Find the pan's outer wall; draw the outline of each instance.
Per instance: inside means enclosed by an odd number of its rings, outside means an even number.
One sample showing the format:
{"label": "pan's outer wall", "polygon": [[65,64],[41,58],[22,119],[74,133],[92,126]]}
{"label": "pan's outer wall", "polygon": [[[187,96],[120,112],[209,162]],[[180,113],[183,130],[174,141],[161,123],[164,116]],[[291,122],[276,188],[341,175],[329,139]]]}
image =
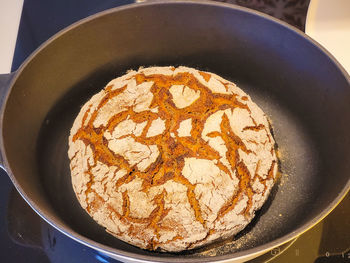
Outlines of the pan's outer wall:
{"label": "pan's outer wall", "polygon": [[[111,76],[139,65],[186,65],[209,70],[219,74],[255,84],[277,98],[297,116],[312,136],[320,155],[323,170],[318,175],[316,189],[309,197],[309,208],[302,220],[288,226],[291,230],[289,235],[277,237],[280,243],[303,231],[329,210],[349,186],[350,150],[350,140],[348,133],[350,122],[350,96],[349,81],[333,61],[328,57],[312,42],[290,28],[241,8],[235,8],[227,5],[208,3],[177,3],[158,3],[119,8],[88,20],[58,36],[27,61],[20,70],[6,104],[3,122],[3,141],[9,170],[15,177],[14,182],[21,193],[34,208],[53,225],[76,238],[84,238],[75,233],[58,215],[48,200],[38,175],[38,164],[36,158],[36,145],[40,129],[46,115],[59,99],[69,92],[72,87],[76,87],[86,79],[99,72],[98,83],[106,83]],[[109,248],[112,253],[143,259],[157,260],[153,257]],[[242,256],[276,244],[272,243],[235,254],[227,255],[216,259],[226,259],[231,257]],[[178,259],[164,257],[161,259],[170,262]],[[78,91],[83,92],[85,87],[80,87]],[[94,245],[99,246],[96,242],[89,242]],[[205,258],[196,259],[203,262]],[[197,260],[187,258],[192,262]]]}

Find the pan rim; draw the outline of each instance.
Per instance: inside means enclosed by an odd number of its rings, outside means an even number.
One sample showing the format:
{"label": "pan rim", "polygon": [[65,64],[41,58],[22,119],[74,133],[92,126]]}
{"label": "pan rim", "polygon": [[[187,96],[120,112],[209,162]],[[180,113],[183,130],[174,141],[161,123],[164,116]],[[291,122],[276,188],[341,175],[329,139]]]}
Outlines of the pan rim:
{"label": "pan rim", "polygon": [[[68,32],[80,26],[100,17],[114,13],[135,8],[139,8],[143,6],[179,4],[186,5],[201,5],[226,8],[234,9],[249,15],[254,15],[279,25],[289,30],[308,41],[316,48],[329,57],[331,62],[338,68],[350,85],[350,76],[335,58],[321,45],[298,29],[284,22],[263,13],[247,8],[230,4],[208,1],[197,1],[191,0],[187,1],[179,0],[171,0],[164,2],[157,1],[131,4],[106,10],[82,19],[63,29],[51,37],[37,48],[20,66],[10,84],[10,87],[5,99],[0,118],[2,123],[6,109],[7,101],[10,95],[12,88],[20,75],[36,56],[39,53],[53,42]],[[112,257],[118,257],[118,259],[133,260],[140,262],[182,262],[188,258],[185,257],[160,257],[147,255],[143,255],[125,251],[102,244],[86,237],[59,223],[51,216],[46,216],[40,207],[31,199],[27,195],[17,181],[11,170],[5,154],[3,154],[4,164],[5,169],[18,192],[37,214],[49,224],[59,231],[72,239]],[[259,246],[233,253],[220,256],[194,258],[190,258],[190,262],[214,262],[219,261],[223,262],[231,260],[242,260],[248,257],[265,252],[288,242],[310,229],[328,215],[341,201],[350,190],[350,177],[343,189],[331,203],[319,214],[311,220],[303,224],[292,232],[279,238]],[[6,154],[3,138],[3,129],[1,129],[1,152]]]}

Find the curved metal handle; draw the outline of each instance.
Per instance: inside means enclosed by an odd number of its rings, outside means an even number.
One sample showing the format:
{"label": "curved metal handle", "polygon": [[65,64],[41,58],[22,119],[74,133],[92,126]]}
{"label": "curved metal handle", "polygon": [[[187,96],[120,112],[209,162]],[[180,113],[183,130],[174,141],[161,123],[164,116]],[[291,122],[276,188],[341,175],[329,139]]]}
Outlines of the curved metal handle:
{"label": "curved metal handle", "polygon": [[3,154],[3,144],[2,140],[3,140],[2,134],[3,120],[4,108],[4,104],[5,102],[11,86],[11,82],[15,75],[16,75],[16,71],[12,73],[6,74],[0,74],[0,136],[0,168],[1,168],[6,171],[5,167],[4,166],[3,157],[2,152]]}

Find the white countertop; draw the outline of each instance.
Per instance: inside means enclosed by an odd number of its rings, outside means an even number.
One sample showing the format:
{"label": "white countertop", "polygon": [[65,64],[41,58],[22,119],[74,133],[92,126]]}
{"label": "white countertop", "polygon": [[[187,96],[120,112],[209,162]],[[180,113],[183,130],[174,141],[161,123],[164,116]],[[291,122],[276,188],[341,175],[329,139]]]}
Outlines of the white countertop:
{"label": "white countertop", "polygon": [[0,61],[0,74],[5,73],[9,73],[11,69],[12,61],[14,53],[16,40],[22,9],[23,4],[23,0],[0,0]]}
{"label": "white countertop", "polygon": [[308,11],[306,22],[305,32],[314,39],[316,40],[331,53],[346,70],[350,75],[350,0],[311,0]]}

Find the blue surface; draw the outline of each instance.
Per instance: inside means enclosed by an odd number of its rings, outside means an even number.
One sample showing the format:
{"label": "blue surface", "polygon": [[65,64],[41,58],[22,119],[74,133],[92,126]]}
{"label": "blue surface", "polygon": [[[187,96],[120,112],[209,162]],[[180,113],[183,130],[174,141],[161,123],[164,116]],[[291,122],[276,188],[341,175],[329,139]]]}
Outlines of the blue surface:
{"label": "blue surface", "polygon": [[[37,263],[52,262],[91,262],[114,263],[119,261],[110,258],[67,237],[49,225],[31,210],[26,210],[30,215],[27,214],[38,227],[41,231],[31,231],[29,239],[40,240],[42,242],[35,247],[28,245],[28,241],[20,229],[12,229],[12,233],[9,231],[8,222],[16,220],[8,210],[17,211],[20,216],[22,209],[28,209],[28,205],[23,201],[13,186],[6,173],[0,168],[0,252],[2,256],[0,262],[33,262]],[[134,3],[132,0],[62,0],[58,1],[36,0],[24,0],[22,13],[11,71],[17,70],[24,60],[44,42],[56,33],[75,22],[101,11],[122,5]],[[23,243],[19,242],[12,236],[14,233],[21,237],[24,236]],[[16,202],[9,202],[11,199],[16,199]],[[15,203],[15,207],[7,207]],[[30,224],[23,227],[31,228]]]}
{"label": "blue surface", "polygon": [[[8,220],[12,220],[8,213],[9,206],[9,200],[12,194],[18,194],[12,184],[6,173],[0,168],[0,232],[0,249],[1,257],[0,262],[14,262],[18,263],[25,262],[34,262],[39,263],[50,262],[48,258],[43,251],[37,248],[30,247],[26,247],[14,242],[13,238],[9,235],[8,226]],[[21,235],[20,231],[16,234]]]}
{"label": "blue surface", "polygon": [[62,0],[58,1],[36,0],[24,0],[24,2],[15,50],[11,71],[15,71],[31,53],[50,37],[64,28],[79,20],[104,10],[123,5],[136,2],[132,0]]}
{"label": "blue surface", "polygon": [[118,263],[119,261],[112,259],[105,255],[81,244],[69,238],[52,227],[40,218],[25,202],[15,189],[6,173],[0,169],[0,251],[1,255],[0,262],[8,263],[12,262],[21,263],[45,263],[49,262],[58,263],[73,263],[77,262],[92,263]]}

